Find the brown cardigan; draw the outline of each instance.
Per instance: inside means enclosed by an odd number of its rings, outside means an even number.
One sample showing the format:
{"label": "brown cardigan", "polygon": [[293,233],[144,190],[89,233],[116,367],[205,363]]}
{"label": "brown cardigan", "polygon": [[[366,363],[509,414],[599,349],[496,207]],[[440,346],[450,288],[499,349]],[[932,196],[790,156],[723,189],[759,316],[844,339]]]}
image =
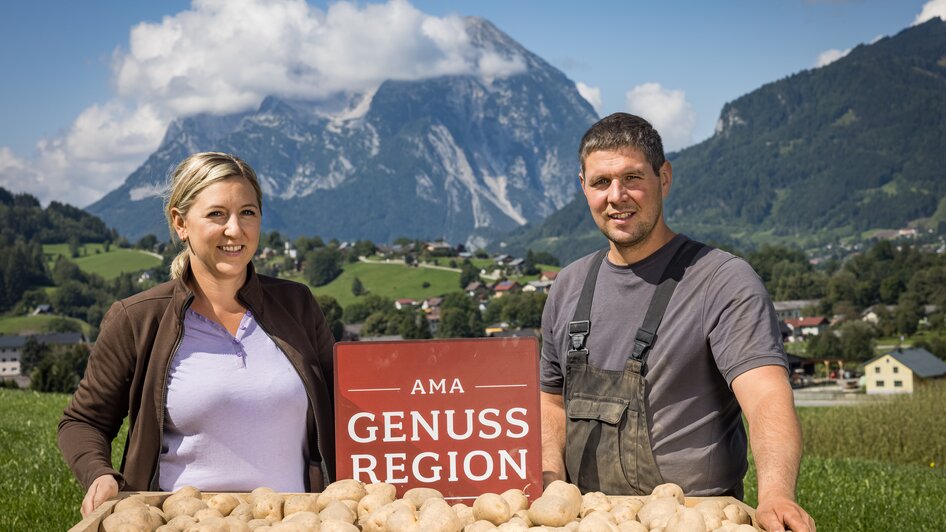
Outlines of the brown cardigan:
{"label": "brown cardigan", "polygon": [[[168,282],[113,304],[102,321],[100,333],[91,352],[84,377],[59,423],[58,442],[65,460],[85,489],[100,475],[113,474],[123,490],[157,490],[157,464],[162,445],[166,392],[166,380],[170,363],[182,337],[184,312],[195,296],[187,285],[188,269],[183,278]],[[237,296],[297,370],[307,391],[309,402],[306,486],[312,489],[320,489],[324,477],[331,482],[335,475],[335,446],[333,404],[333,338],[324,316],[307,287],[290,281],[257,275],[250,263],[247,279]],[[127,415],[129,419],[129,430],[119,474],[112,466],[110,458],[111,444]]]}

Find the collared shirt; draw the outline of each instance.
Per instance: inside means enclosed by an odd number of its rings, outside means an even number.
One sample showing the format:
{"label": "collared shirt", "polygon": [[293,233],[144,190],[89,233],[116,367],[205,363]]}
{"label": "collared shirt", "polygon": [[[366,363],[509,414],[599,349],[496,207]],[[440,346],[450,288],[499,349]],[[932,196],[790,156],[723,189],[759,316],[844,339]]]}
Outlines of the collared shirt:
{"label": "collared shirt", "polygon": [[184,321],[184,335],[169,368],[163,448],[159,463],[159,485],[163,491],[172,491],[188,484],[209,491],[247,491],[264,486],[283,492],[304,492],[307,398],[300,376],[282,352],[256,321],[250,311],[245,312],[235,336],[222,326],[191,310],[187,310]]}

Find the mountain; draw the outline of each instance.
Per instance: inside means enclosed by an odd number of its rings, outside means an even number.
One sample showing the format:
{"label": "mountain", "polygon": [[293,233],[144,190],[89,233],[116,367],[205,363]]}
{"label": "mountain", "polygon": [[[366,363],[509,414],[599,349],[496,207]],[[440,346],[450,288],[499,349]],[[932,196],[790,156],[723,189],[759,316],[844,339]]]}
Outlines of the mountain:
{"label": "mountain", "polygon": [[597,119],[592,106],[578,94],[575,83],[482,18],[466,18],[464,26],[473,45],[520,67],[516,74],[492,78],[470,75],[447,76],[417,81],[387,80],[371,92],[338,95],[314,102],[267,97],[255,111],[225,116],[203,115],[181,118],[170,125],[159,148],[118,188],[87,208],[131,239],[150,233],[166,235],[159,194],[172,167],[191,152],[210,150],[233,152],[246,160],[258,172],[264,192],[264,228],[291,236],[318,235],[329,238],[390,241],[398,237],[436,238],[481,245],[525,223],[538,221],[564,206],[577,191],[574,185],[576,139]]}
{"label": "mountain", "polygon": [[[668,156],[674,168],[674,184],[664,208],[670,228],[705,240],[748,248],[767,242],[789,242],[808,247],[860,236],[873,229],[895,229],[912,226],[946,233],[946,96],[946,22],[937,18],[868,45],[860,45],[844,57],[824,67],[807,70],[768,84],[723,106],[714,136],[703,142]],[[567,262],[605,244],[593,223],[581,195],[545,221],[518,229],[506,239],[506,249],[514,253],[529,247],[550,251]]]}

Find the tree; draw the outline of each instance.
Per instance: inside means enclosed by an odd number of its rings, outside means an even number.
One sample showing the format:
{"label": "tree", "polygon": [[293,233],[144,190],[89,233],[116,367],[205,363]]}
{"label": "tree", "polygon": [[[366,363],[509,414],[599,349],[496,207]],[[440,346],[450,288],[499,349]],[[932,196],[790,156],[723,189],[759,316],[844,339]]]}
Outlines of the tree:
{"label": "tree", "polygon": [[872,326],[862,321],[854,320],[845,323],[841,326],[839,331],[841,336],[842,358],[846,360],[857,361],[866,361],[873,357],[874,351],[874,338],[875,334]]}
{"label": "tree", "polygon": [[344,309],[344,318],[347,323],[357,323],[365,321],[370,315],[376,312],[385,312],[393,307],[391,300],[378,295],[368,293],[360,302],[353,303]]}
{"label": "tree", "polygon": [[318,287],[329,283],[342,273],[341,262],[341,255],[337,249],[326,247],[317,249],[306,254],[306,265],[305,270],[307,281],[312,285]]}
{"label": "tree", "polygon": [[72,393],[76,390],[86,367],[89,353],[88,348],[82,344],[78,344],[67,350],[57,353],[51,353],[44,357],[40,363],[30,373],[30,386],[33,390],[43,392]]}
{"label": "tree", "polygon": [[523,275],[536,275],[540,272],[537,266],[537,262],[534,254],[531,249],[528,249],[523,264]]}
{"label": "tree", "polygon": [[29,375],[35,367],[37,367],[44,358],[49,354],[50,350],[46,344],[38,342],[34,336],[29,336],[26,341],[20,359],[20,372],[24,375]]}
{"label": "tree", "polygon": [[363,295],[365,292],[363,285],[359,277],[356,276],[352,282],[351,291],[353,295],[357,297]]}
{"label": "tree", "polygon": [[327,295],[317,295],[316,300],[323,313],[335,340],[340,342],[344,333],[344,324],[342,321],[343,309],[338,303],[336,299]]}
{"label": "tree", "polygon": [[473,300],[461,291],[445,295],[441,308],[441,322],[437,337],[446,338],[477,337],[484,337],[484,327],[480,313]]}
{"label": "tree", "polygon": [[158,240],[156,236],[149,233],[139,239],[136,245],[137,248],[145,250],[152,250],[158,244]]}
{"label": "tree", "polygon": [[48,321],[45,325],[44,328],[47,332],[56,333],[82,332],[82,327],[79,323],[61,316],[57,316]]}
{"label": "tree", "polygon": [[465,261],[461,268],[461,274],[459,282],[461,290],[464,290],[471,283],[479,280],[479,275],[475,266],[470,261]]}
{"label": "tree", "polygon": [[810,358],[821,360],[829,360],[840,359],[844,356],[841,339],[836,335],[829,331],[824,332],[824,333],[812,336],[807,340],[807,353]]}

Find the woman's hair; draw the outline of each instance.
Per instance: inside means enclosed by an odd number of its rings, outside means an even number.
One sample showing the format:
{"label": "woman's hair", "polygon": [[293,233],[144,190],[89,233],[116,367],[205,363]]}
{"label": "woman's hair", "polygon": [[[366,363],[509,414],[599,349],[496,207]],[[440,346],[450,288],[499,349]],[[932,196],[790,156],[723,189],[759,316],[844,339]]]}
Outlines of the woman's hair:
{"label": "woman's hair", "polygon": [[[171,174],[168,192],[165,197],[164,210],[172,240],[178,237],[174,228],[172,211],[176,209],[182,216],[186,216],[189,209],[201,192],[210,185],[230,178],[239,177],[245,178],[253,188],[262,215],[262,194],[256,173],[248,164],[234,155],[218,152],[203,152],[190,155],[179,164]],[[170,273],[172,279],[180,277],[188,266],[189,256],[188,246],[177,255],[171,264]]]}

